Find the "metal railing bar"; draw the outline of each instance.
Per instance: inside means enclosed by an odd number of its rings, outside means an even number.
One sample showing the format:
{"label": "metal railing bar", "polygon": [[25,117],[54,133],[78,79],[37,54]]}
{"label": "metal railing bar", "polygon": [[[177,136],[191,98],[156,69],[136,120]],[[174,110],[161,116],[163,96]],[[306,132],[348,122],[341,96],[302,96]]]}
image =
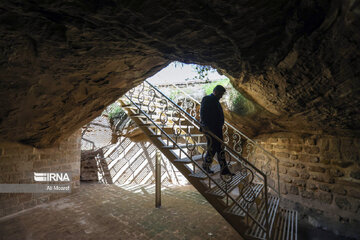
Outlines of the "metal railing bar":
{"label": "metal railing bar", "polygon": [[[207,131],[211,136],[220,142],[225,146],[227,147],[229,151],[233,152],[233,154],[238,155],[238,158],[240,158],[244,161],[256,171],[265,178],[266,176],[267,178],[266,174],[265,174],[255,166],[237,153],[227,144],[213,133],[211,131]],[[193,122],[197,124],[197,126],[195,126],[199,129],[201,124],[200,123],[198,120],[193,117],[174,102],[158,89],[147,81],[145,80],[146,84],[147,83],[164,97],[174,105],[186,115],[186,117],[190,118]]]}
{"label": "metal railing bar", "polygon": [[[267,186],[272,189],[274,191],[275,191],[276,194],[277,192],[277,190],[273,187],[270,185]],[[237,156],[232,153],[230,153],[232,157],[237,158],[239,158]],[[256,177],[260,178],[263,176],[259,176],[257,172],[255,172],[255,176],[258,176]],[[243,164],[248,164],[246,162],[242,163],[241,160],[238,160],[239,162]]]}
{"label": "metal railing bar", "polygon": [[[280,197],[280,182],[279,169],[278,164],[279,166],[279,159],[272,154],[266,150],[255,141],[248,137],[246,135],[236,128],[231,124],[229,122],[225,121],[225,124],[229,126],[235,131],[239,133],[244,137],[250,142],[252,143],[261,150],[272,158],[276,160],[277,166],[278,187],[278,190],[273,189]],[[181,89],[176,86],[177,85],[172,84],[171,86],[172,86],[183,93],[187,98],[189,98],[196,103],[200,105],[201,105],[199,101],[198,101]],[[263,165],[265,165],[269,163],[268,161],[267,163]]]}
{"label": "metal railing bar", "polygon": [[[239,133],[252,143],[258,147],[266,153],[278,161],[280,160],[274,156],[269,152],[262,147],[255,141],[248,137],[243,133],[228,122],[226,121],[224,122],[234,130]],[[172,86],[173,86],[179,90],[179,91],[183,92],[186,96],[187,97],[194,101],[198,104],[201,105],[201,103],[189,95],[181,89],[176,86],[172,84]]]}
{"label": "metal railing bar", "polygon": [[131,98],[126,95],[125,95],[131,103],[137,107],[141,113],[142,113],[159,129],[173,144],[179,148],[180,152],[183,152],[187,158],[188,157],[203,173],[205,173],[207,177],[227,195],[229,196],[231,200],[243,210],[259,227],[265,231],[267,230],[248,212],[230,195],[211,177],[208,173],[201,168],[199,164],[190,157],[184,150],[180,148],[176,142],[169,136],[168,135],[163,129],[148,116],[146,112],[145,112],[141,109],[141,105],[140,108],[135,102],[131,100]]}

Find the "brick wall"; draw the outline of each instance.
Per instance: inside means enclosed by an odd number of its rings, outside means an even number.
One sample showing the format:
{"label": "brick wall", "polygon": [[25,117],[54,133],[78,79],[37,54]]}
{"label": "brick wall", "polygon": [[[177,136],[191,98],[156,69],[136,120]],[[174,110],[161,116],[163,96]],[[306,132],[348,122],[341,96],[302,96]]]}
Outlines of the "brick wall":
{"label": "brick wall", "polygon": [[98,151],[86,150],[81,151],[81,152],[80,179],[82,181],[92,181],[97,182],[99,181],[98,174],[98,168],[96,158],[97,154],[98,156]]}
{"label": "brick wall", "polygon": [[[62,142],[57,146],[45,149],[39,149],[17,143],[5,142],[0,142],[0,183],[35,183],[33,177],[34,172],[71,172],[71,184],[72,192],[76,191],[80,183],[80,147],[81,131],[79,130],[70,137]],[[14,213],[37,205],[46,202],[68,195],[70,193],[0,193],[0,217]]]}
{"label": "brick wall", "polygon": [[[360,139],[346,138],[337,138],[329,136],[319,136],[315,135],[299,136],[280,134],[257,137],[257,142],[261,144],[264,148],[276,156],[280,161],[280,165],[281,192],[284,199],[283,204],[297,209],[305,220],[316,226],[331,230],[337,233],[350,236],[355,236],[360,234],[358,227],[360,223]],[[258,159],[257,165],[260,166],[267,158],[257,150],[252,160]],[[276,171],[272,171],[272,178],[276,177]],[[275,163],[271,166],[275,170]]]}

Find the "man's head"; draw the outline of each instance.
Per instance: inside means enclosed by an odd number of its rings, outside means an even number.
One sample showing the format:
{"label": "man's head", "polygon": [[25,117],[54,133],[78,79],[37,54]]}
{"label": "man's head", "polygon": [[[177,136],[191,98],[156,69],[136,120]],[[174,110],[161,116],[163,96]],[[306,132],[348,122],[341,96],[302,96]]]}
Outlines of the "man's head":
{"label": "man's head", "polygon": [[220,100],[226,91],[226,90],[223,86],[219,85],[218,85],[213,89],[213,93],[215,97]]}

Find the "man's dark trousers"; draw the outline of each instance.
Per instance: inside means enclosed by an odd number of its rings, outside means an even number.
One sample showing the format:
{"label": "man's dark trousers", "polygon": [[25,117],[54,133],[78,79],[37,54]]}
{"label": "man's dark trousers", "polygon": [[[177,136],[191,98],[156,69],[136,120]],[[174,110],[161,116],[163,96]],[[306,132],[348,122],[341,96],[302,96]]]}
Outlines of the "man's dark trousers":
{"label": "man's dark trousers", "polygon": [[[223,140],[222,126],[224,125],[224,117],[223,110],[219,101],[214,94],[209,94],[211,95],[205,96],[202,100],[201,107],[200,111],[201,123],[220,139]],[[217,157],[222,169],[222,172],[225,173],[229,171],[225,160],[224,154],[222,154],[222,148],[221,143],[211,136],[207,136],[207,148],[208,150],[205,157],[206,162],[205,166],[209,167],[216,152],[217,153]]]}
{"label": "man's dark trousers", "polygon": [[[222,152],[222,146],[221,142],[220,142],[210,135],[206,134],[207,142],[207,152],[205,156],[205,159],[208,166],[210,166],[213,160],[213,157],[217,154],[218,161],[220,164],[222,170],[223,168],[226,172],[228,170],[226,166],[227,166],[224,154],[224,152]],[[222,128],[214,130],[215,129],[209,129],[209,130],[222,140],[223,140]]]}

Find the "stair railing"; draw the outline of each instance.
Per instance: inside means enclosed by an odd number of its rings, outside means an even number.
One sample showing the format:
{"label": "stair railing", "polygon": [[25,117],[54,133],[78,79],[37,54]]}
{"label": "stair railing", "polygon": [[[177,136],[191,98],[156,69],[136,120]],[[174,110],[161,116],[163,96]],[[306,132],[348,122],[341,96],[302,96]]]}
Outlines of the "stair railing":
{"label": "stair railing", "polygon": [[[255,224],[259,226],[261,230],[265,231],[268,239],[269,237],[269,221],[268,194],[267,190],[269,186],[267,182],[267,176],[254,165],[236,151],[224,141],[211,132],[205,133],[220,142],[221,142],[224,147],[224,151],[230,158],[240,163],[241,167],[240,172],[248,172],[251,177],[247,184],[249,187],[254,180],[254,172],[264,184],[264,188],[263,195],[265,199],[265,227],[245,208],[238,203],[227,191],[227,185],[231,180],[222,179],[226,183],[224,188],[193,159],[192,150],[190,155],[180,147],[176,135],[180,136],[183,131],[181,129],[181,121],[179,121],[179,126],[175,126],[175,121],[173,124],[173,130],[175,134],[175,140],[165,131],[165,127],[168,122],[168,116],[167,112],[169,108],[169,103],[171,104],[171,108],[175,109],[177,114],[174,115],[180,117],[179,113],[189,121],[192,125],[198,129],[200,128],[200,122],[149,82],[146,81],[138,87],[139,92],[135,92],[135,88],[130,90],[125,96],[131,104],[136,107],[140,114],[144,115],[148,121],[166,137],[169,145],[169,140],[180,152],[180,157],[182,152],[192,163],[195,166],[206,175],[209,180],[209,188],[211,187],[211,183],[223,191],[226,196],[226,204],[229,205],[229,199],[241,209],[246,215],[247,219],[250,218]],[[156,115],[156,100],[157,92],[162,98],[158,103],[163,106],[160,110],[159,114],[160,123],[154,122],[152,115]],[[187,149],[190,150],[196,147],[196,141],[193,140],[194,143],[188,148],[188,140],[186,144]],[[146,99],[145,82],[148,86],[148,93],[149,99]],[[188,137],[191,137],[191,131],[188,125],[187,130]],[[244,200],[248,202],[254,201],[256,199],[247,199],[244,196]],[[137,98],[137,102],[133,101]],[[153,134],[157,134],[156,130]],[[143,109],[146,108],[148,112]]]}
{"label": "stair railing", "polygon": [[[223,128],[224,142],[230,145],[232,145],[232,149],[245,158],[256,166],[260,168],[268,177],[275,179],[277,184],[269,184],[269,187],[274,191],[281,197],[280,186],[279,159],[272,154],[266,150],[255,141],[250,138],[236,128],[226,120]],[[189,114],[196,119],[200,119],[200,102],[195,99],[180,88],[173,84],[171,86],[179,92],[181,92],[181,96],[179,105],[190,113]],[[255,157],[255,153],[263,153],[267,159],[267,162],[265,158],[263,165]],[[276,173],[272,173],[272,167],[276,168]]]}

